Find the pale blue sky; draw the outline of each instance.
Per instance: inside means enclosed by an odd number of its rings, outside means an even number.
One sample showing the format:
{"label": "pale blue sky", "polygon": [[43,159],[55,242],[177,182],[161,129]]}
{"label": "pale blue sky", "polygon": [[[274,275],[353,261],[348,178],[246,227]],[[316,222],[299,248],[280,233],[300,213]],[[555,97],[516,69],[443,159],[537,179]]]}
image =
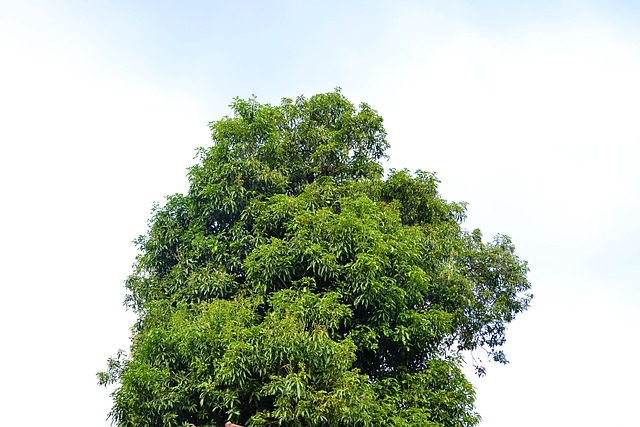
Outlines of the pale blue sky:
{"label": "pale blue sky", "polygon": [[469,202],[468,228],[480,227],[487,238],[499,232],[512,236],[521,257],[530,261],[534,298],[531,310],[518,318],[509,329],[506,352],[511,362],[508,366],[489,365],[487,377],[475,381],[483,427],[632,425],[637,418],[639,304],[640,172],[637,166],[640,137],[640,3],[629,1],[342,1],[309,2],[295,1],[181,2],[175,1],[0,1],[0,208],[1,320],[4,339],[0,360],[3,396],[1,426],[36,418],[52,426],[84,425],[108,426],[109,393],[96,385],[95,374],[118,348],[127,346],[132,317],[122,309],[123,283],[136,253],[131,240],[144,231],[152,202],[186,187],[185,169],[192,164],[195,147],[209,144],[207,122],[228,113],[232,97],[256,95],[265,102],[328,91],[339,85],[353,102],[367,101],[383,115],[391,144],[389,167],[435,170],[442,180],[441,193],[448,199]]}

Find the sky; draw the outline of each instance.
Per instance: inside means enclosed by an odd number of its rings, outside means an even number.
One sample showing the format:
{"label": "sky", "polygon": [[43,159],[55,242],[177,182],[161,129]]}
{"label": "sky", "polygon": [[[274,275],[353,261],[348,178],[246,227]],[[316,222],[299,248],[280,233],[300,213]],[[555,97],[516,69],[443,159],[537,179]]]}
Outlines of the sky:
{"label": "sky", "polygon": [[208,123],[229,114],[232,98],[256,95],[259,101],[277,104],[282,97],[309,96],[339,87],[353,103],[367,102],[383,116],[391,146],[385,167],[437,172],[445,199],[469,202],[467,228],[480,228],[487,239],[499,232],[511,236],[522,259],[528,260],[534,298],[531,308],[510,324],[505,349],[509,365],[489,364],[485,378],[474,378],[482,427],[631,425],[637,418],[640,278],[640,170],[637,166],[640,135],[640,2],[631,1],[408,1],[138,1],[0,0],[0,320],[2,335],[0,358],[0,425],[40,422],[52,426],[109,426],[110,391],[97,385],[96,372],[105,369],[107,358],[128,345],[133,316],[123,308],[124,282],[136,255],[132,239],[145,232],[152,203],[187,188],[186,169],[194,163],[195,148],[210,144]]}

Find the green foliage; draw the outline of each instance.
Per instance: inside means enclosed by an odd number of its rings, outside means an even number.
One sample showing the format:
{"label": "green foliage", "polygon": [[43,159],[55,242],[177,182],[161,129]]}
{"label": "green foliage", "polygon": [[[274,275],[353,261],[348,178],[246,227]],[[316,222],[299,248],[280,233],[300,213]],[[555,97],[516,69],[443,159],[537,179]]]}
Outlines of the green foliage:
{"label": "green foliage", "polygon": [[465,204],[447,202],[439,196],[436,176],[425,172],[391,171],[385,179],[379,162],[388,147],[381,117],[365,103],[356,108],[338,91],[309,98],[284,99],[280,106],[260,104],[254,99],[233,101],[234,117],[211,123],[213,146],[198,151],[199,162],[189,170],[190,192],[169,196],[164,206],[154,206],[148,233],[137,240],[140,251],[133,273],[127,280],[127,305],[138,314],[129,355],[121,351],[98,376],[102,384],[117,383],[111,417],[118,426],[222,426],[228,419],[250,426],[473,426],[480,420],[474,409],[474,390],[461,371],[461,352],[482,349],[495,361],[507,363],[502,350],[507,324],[529,304],[526,262],[519,260],[508,237],[499,235],[490,243],[483,242],[480,231],[464,231]]}

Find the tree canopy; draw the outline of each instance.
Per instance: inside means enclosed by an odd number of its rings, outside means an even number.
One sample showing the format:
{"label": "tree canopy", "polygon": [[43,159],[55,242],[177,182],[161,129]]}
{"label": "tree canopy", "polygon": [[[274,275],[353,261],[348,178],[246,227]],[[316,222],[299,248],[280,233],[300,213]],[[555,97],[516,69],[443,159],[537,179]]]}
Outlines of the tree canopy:
{"label": "tree canopy", "polygon": [[474,389],[461,370],[463,352],[478,350],[499,362],[507,363],[502,350],[507,324],[530,304],[527,263],[519,259],[508,236],[500,235],[485,243],[479,230],[464,230],[465,204],[445,201],[439,194],[436,175],[423,171],[391,170],[385,176],[381,162],[388,147],[382,117],[366,103],[355,106],[338,90],[308,98],[283,99],[280,105],[261,104],[254,99],[234,99],[232,116],[210,123],[213,146],[198,150],[198,163],[188,170],[189,192],[169,196],[164,205],[154,206],[147,233],[135,240],[140,252],[127,283],[126,305],[137,314],[129,352],[120,351],[98,375],[101,384],[116,384],[110,417],[117,426],[222,426],[228,420],[248,426],[474,426],[480,419],[474,408]]}

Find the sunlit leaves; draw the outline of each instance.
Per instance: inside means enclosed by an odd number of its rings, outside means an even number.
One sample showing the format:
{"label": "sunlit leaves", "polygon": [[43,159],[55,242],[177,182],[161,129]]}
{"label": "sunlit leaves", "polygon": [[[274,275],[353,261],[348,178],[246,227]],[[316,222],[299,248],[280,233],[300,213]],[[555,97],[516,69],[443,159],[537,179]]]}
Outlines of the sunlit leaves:
{"label": "sunlit leaves", "polygon": [[516,256],[512,242],[503,235],[486,244],[479,231],[464,231],[465,204],[448,202],[439,195],[436,175],[425,172],[391,171],[385,179],[380,162],[388,146],[381,117],[365,103],[356,108],[338,91],[308,98],[284,99],[278,107],[238,98],[231,105],[235,116],[210,123],[213,145],[198,151],[198,164],[189,169],[189,193],[169,196],[164,206],[154,206],[148,232],[135,241],[141,251],[128,282],[127,304],[138,314],[129,354],[119,353],[98,376],[102,384],[118,383],[111,418],[120,426],[220,426],[230,419],[249,426],[402,426],[463,427],[477,425],[473,388],[461,372],[461,352],[483,349],[494,361],[507,363],[502,349],[507,324],[529,305],[527,265]]}

